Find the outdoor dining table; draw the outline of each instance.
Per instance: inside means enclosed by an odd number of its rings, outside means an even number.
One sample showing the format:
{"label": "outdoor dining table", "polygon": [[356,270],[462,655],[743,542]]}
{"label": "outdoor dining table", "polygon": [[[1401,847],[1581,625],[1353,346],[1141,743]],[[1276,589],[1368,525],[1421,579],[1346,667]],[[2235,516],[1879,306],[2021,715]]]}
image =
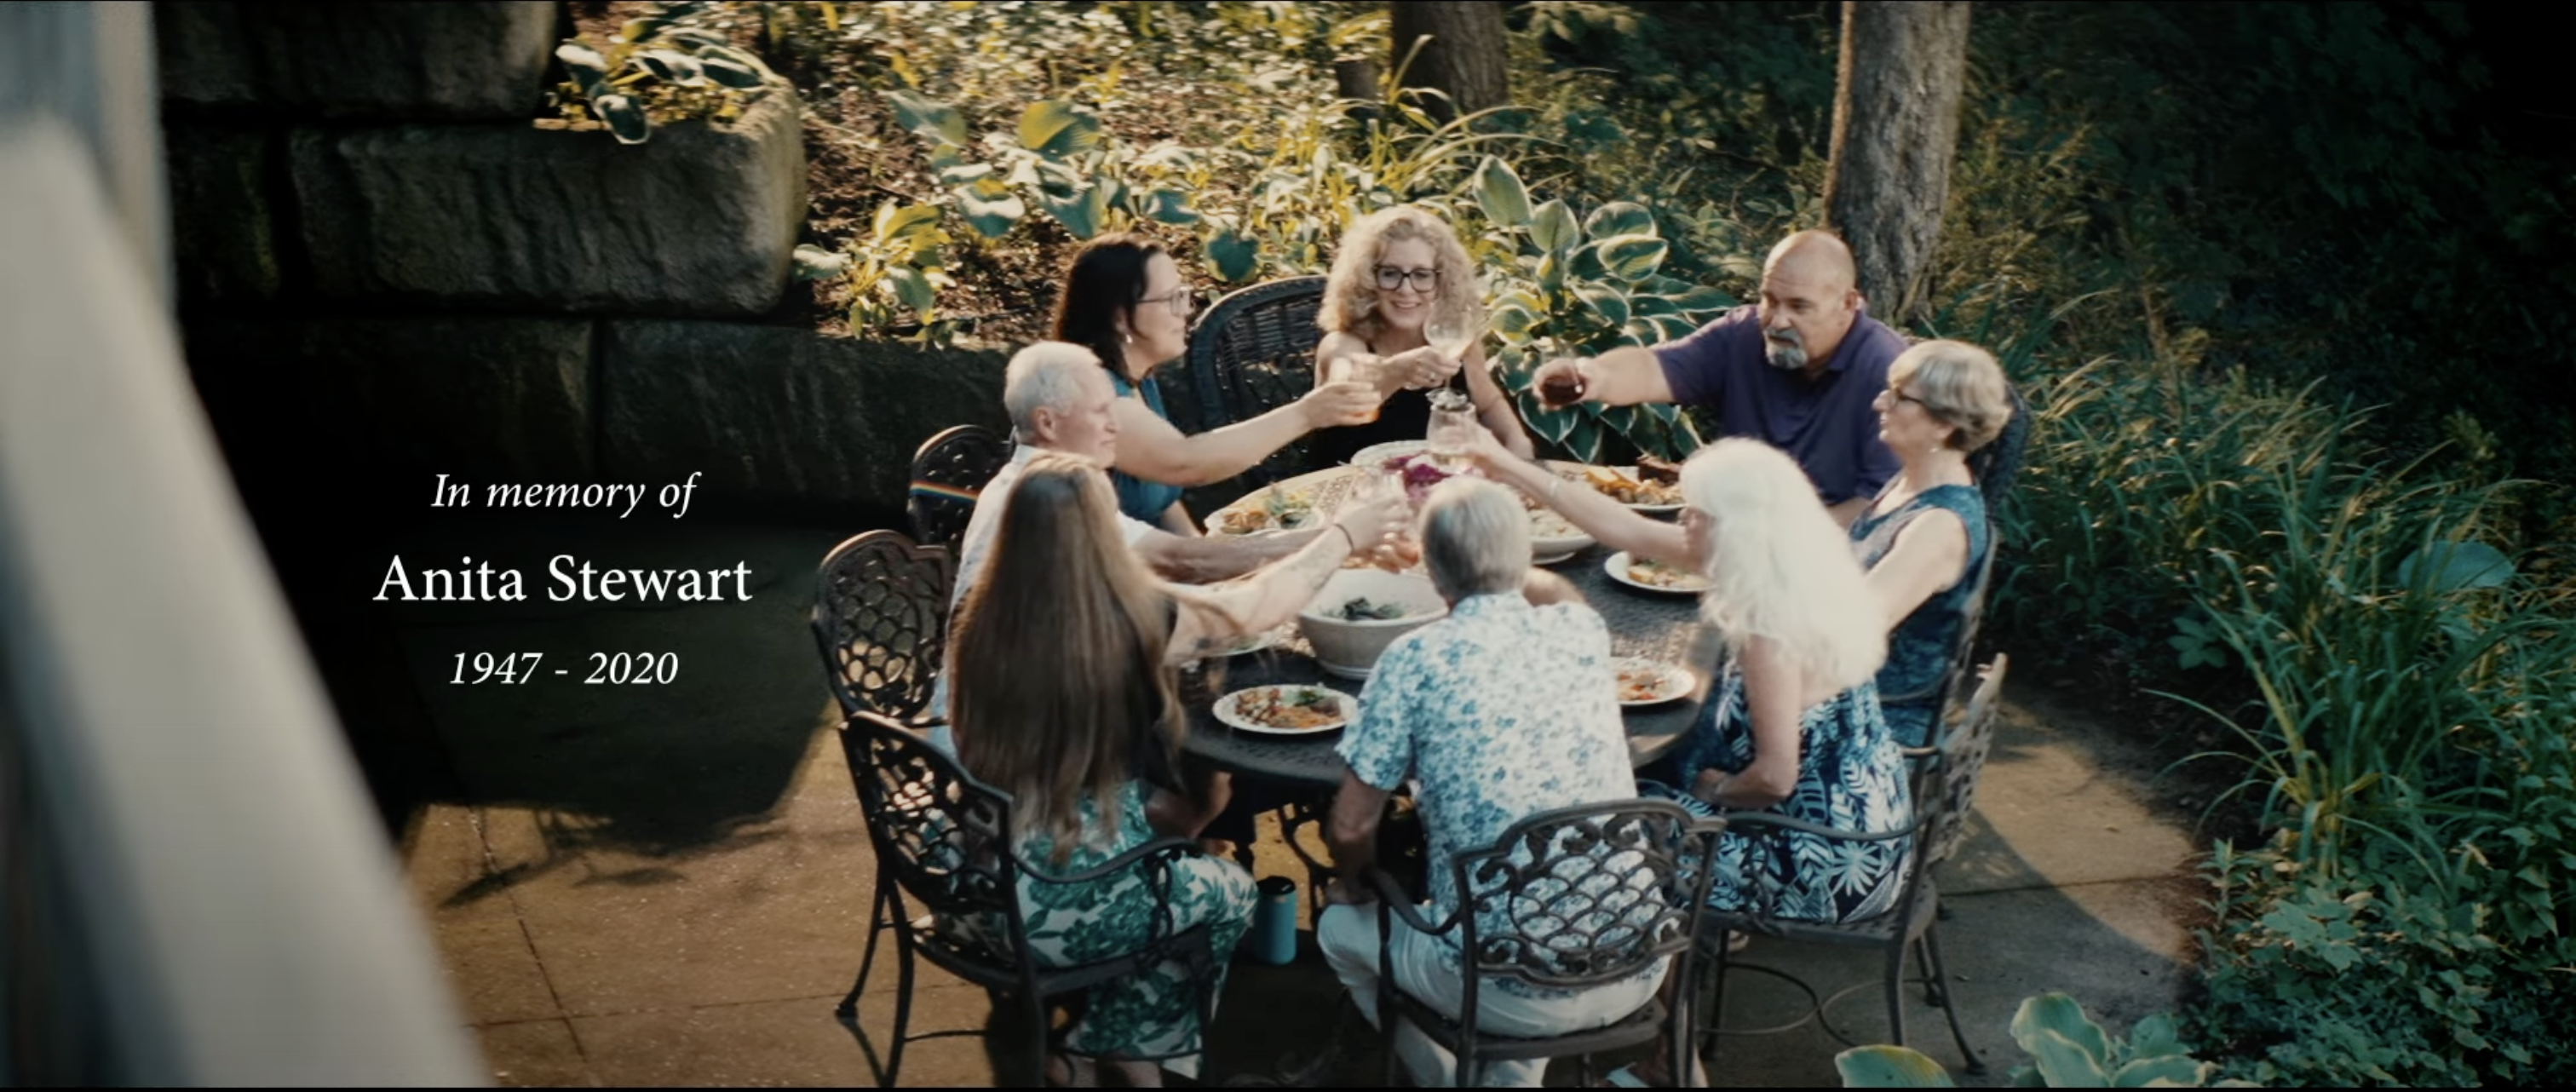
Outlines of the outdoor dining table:
{"label": "outdoor dining table", "polygon": [[[1654,705],[1622,708],[1633,763],[1640,768],[1662,757],[1685,738],[1708,695],[1722,646],[1714,630],[1700,622],[1697,595],[1642,590],[1613,580],[1604,566],[1611,552],[1596,543],[1546,568],[1566,578],[1607,624],[1614,656],[1648,658],[1682,666],[1693,673],[1693,688],[1680,698]],[[1243,688],[1277,684],[1320,684],[1357,697],[1365,683],[1325,673],[1292,625],[1278,643],[1264,650],[1212,661],[1183,679],[1190,726],[1183,749],[1195,757],[1236,774],[1292,790],[1331,790],[1340,786],[1345,769],[1335,749],[1343,734],[1339,729],[1304,735],[1275,735],[1242,731],[1225,725],[1214,716],[1215,699]],[[1315,511],[1327,514],[1362,476],[1357,469],[1339,466],[1279,482],[1282,491],[1308,490],[1316,496]]]}

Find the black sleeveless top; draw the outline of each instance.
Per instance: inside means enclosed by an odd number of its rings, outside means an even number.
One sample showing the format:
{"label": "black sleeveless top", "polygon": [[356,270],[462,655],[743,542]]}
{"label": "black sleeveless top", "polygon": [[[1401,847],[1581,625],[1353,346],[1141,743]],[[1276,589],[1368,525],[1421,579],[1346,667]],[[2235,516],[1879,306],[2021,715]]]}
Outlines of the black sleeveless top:
{"label": "black sleeveless top", "polygon": [[1431,411],[1426,390],[1402,389],[1381,404],[1378,420],[1362,425],[1328,428],[1313,432],[1308,437],[1310,465],[1320,468],[1346,463],[1357,451],[1373,444],[1398,441],[1420,441],[1426,437]]}

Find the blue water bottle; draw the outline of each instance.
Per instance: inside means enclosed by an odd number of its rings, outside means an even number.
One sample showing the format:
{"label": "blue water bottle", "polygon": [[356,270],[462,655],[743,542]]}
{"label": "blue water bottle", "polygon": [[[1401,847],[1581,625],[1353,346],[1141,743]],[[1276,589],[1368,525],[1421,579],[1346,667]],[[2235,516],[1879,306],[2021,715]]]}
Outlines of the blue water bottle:
{"label": "blue water bottle", "polygon": [[1297,950],[1297,883],[1291,878],[1274,876],[1260,880],[1257,885],[1257,898],[1250,935],[1252,955],[1262,963],[1277,966],[1294,962]]}

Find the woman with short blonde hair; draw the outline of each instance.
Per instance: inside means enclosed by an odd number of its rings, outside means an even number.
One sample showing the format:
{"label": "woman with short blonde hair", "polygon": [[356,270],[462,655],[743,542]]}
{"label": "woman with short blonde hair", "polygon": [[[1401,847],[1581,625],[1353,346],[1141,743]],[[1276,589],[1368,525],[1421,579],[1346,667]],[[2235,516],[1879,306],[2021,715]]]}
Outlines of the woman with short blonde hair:
{"label": "woman with short blonde hair", "polygon": [[1343,234],[1316,321],[1327,332],[1315,351],[1316,385],[1338,378],[1336,361],[1350,361],[1351,376],[1372,382],[1386,399],[1373,423],[1317,431],[1309,451],[1318,462],[1337,463],[1371,443],[1424,439],[1430,416],[1429,389],[1446,384],[1463,371],[1466,390],[1483,424],[1515,452],[1527,457],[1533,450],[1507,395],[1491,373],[1480,338],[1457,357],[1445,356],[1429,342],[1427,330],[1444,324],[1481,334],[1486,316],[1473,261],[1453,230],[1438,216],[1418,206],[1400,205],[1364,216]]}
{"label": "woman with short blonde hair", "polygon": [[1966,460],[2001,434],[2013,411],[2007,380],[1994,356],[1982,349],[1959,341],[1933,340],[1913,345],[1891,362],[1887,389],[1875,399],[1882,442],[1899,458],[1900,470],[1851,524],[1848,539],[1867,571],[1879,621],[1888,631],[1888,662],[1877,677],[1884,711],[1898,742],[1912,747],[1935,744],[1944,691],[1992,544],[1990,514]]}

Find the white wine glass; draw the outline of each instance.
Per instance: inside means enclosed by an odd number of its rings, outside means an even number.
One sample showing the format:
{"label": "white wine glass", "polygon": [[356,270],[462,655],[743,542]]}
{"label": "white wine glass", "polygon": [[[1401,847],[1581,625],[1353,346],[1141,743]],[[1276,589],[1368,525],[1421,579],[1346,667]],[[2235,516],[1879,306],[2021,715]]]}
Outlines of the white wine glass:
{"label": "white wine glass", "polygon": [[1458,362],[1458,366],[1445,385],[1450,389],[1464,392],[1467,388],[1465,377],[1466,355],[1481,337],[1481,330],[1474,324],[1455,318],[1436,318],[1424,328],[1425,338],[1430,347],[1444,358]]}

